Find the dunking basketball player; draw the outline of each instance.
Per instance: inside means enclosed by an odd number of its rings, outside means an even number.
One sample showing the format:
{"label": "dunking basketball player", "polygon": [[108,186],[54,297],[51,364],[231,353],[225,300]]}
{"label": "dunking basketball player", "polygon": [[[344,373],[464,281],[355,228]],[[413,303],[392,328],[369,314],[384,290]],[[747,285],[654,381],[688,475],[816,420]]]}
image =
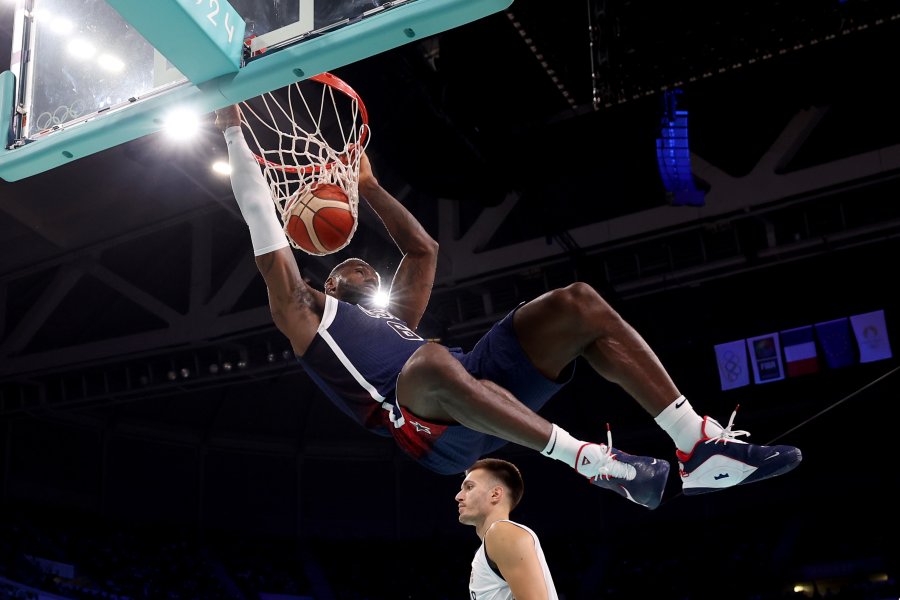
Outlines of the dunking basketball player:
{"label": "dunking basketball player", "polygon": [[495,457],[477,460],[466,472],[466,476],[456,497],[460,523],[475,526],[476,533],[482,542],[473,559],[468,590],[472,600],[558,600],[558,595],[538,537],[533,530],[509,519],[510,512],[519,504],[524,492],[524,483],[519,469],[510,462]]}
{"label": "dunking basketball player", "polygon": [[374,433],[392,436],[401,448],[424,467],[443,474],[461,473],[476,460],[511,441],[567,464],[590,481],[651,509],[659,505],[669,471],[668,461],[630,455],[612,447],[610,434],[606,444],[581,441],[536,413],[572,377],[575,359],[581,355],[596,372],[626,390],[673,440],[680,465],[683,492],[688,495],[710,492],[779,475],[793,469],[802,459],[797,447],[752,445],[736,438],[747,434],[697,414],[643,338],[592,288],[581,282],[546,293],[517,307],[490,329],[469,353],[426,341],[415,332],[428,303],[436,271],[438,245],[412,215],[380,185],[365,154],[361,159],[358,190],[380,219],[403,255],[390,286],[390,304],[386,310],[366,306],[381,284],[379,274],[361,258],[348,259],[335,267],[319,292],[303,280],[263,176],[244,139],[237,105],[217,111],[217,122],[227,141],[234,194],[249,228],[257,265],[266,282],[274,323],[289,340],[300,363],[329,398],[346,414]]}

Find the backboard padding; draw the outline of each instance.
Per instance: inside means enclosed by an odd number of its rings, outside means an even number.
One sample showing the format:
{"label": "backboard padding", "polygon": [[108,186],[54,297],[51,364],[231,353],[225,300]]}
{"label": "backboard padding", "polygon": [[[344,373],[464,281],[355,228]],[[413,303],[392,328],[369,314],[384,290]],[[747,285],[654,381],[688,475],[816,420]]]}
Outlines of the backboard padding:
{"label": "backboard padding", "polygon": [[[33,28],[19,37],[32,41],[34,53],[15,52],[11,70],[17,77],[17,97],[25,100],[17,133],[18,143],[15,148],[0,150],[0,177],[12,182],[162,129],[164,114],[177,105],[204,114],[373,55],[458,26],[506,8],[512,0],[402,0],[377,6],[377,0],[347,0],[327,5],[343,7],[337,13],[312,10],[315,30],[302,32],[309,20],[311,0],[276,0],[262,3],[255,0],[229,0],[247,23],[247,36],[264,38],[267,52],[248,58],[237,73],[194,85],[171,70],[171,66],[126,22],[102,0],[18,0],[34,4]],[[128,58],[128,66],[113,77],[92,64],[91,68],[66,61],[67,44],[51,38],[66,28],[56,21],[76,4],[85,10],[76,21],[70,20],[68,43],[81,32],[95,43],[97,52],[117,50]],[[56,11],[41,13],[41,7]],[[31,59],[21,63],[22,55]]]}

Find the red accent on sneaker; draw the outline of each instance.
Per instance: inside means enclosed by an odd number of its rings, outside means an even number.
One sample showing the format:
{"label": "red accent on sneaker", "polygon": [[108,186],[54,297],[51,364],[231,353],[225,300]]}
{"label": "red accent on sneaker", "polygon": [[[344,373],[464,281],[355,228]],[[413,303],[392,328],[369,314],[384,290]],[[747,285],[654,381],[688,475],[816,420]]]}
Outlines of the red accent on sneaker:
{"label": "red accent on sneaker", "polygon": [[680,449],[676,449],[676,457],[681,462],[687,462],[692,456],[697,447],[702,443],[711,438],[709,437],[705,431],[709,416],[704,416],[701,428],[701,436],[689,453],[682,452]]}
{"label": "red accent on sneaker", "polygon": [[701,427],[701,441],[709,438],[711,436],[708,436],[705,430],[708,422],[709,417],[708,416],[704,416],[703,421]]}
{"label": "red accent on sneaker", "polygon": [[581,464],[579,459],[581,458],[582,452],[587,446],[594,445],[598,445],[589,442],[583,444],[579,449],[576,455],[574,467],[579,474],[582,474],[578,470],[578,466]]}

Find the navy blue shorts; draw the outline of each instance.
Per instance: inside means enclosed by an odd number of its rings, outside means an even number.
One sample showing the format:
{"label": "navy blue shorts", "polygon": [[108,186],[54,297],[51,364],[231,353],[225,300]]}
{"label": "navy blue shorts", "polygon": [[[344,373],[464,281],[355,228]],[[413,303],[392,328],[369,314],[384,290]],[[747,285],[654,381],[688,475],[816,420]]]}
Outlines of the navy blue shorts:
{"label": "navy blue shorts", "polygon": [[[475,378],[489,380],[508,390],[525,405],[537,413],[574,375],[574,361],[567,366],[556,381],[548,379],[535,368],[519,343],[512,323],[517,307],[491,328],[468,353],[456,348],[449,350]],[[480,458],[506,445],[507,441],[457,425],[436,424],[419,418],[400,407],[395,407],[404,415],[404,425],[399,428],[390,428],[393,436],[400,447],[424,467],[441,474],[456,474],[464,471]]]}

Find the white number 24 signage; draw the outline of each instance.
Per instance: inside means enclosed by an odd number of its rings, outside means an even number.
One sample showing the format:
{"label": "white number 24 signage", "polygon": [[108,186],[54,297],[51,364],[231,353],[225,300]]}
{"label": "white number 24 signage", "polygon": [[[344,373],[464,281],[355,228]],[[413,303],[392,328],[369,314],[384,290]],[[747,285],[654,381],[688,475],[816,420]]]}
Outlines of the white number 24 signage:
{"label": "white number 24 signage", "polygon": [[203,9],[208,8],[210,9],[206,17],[213,26],[217,28],[222,24],[228,36],[228,42],[232,44],[235,30],[233,22],[237,18],[226,1],[226,9],[223,17],[221,14],[220,0],[196,0],[196,6],[203,4],[208,5]]}

